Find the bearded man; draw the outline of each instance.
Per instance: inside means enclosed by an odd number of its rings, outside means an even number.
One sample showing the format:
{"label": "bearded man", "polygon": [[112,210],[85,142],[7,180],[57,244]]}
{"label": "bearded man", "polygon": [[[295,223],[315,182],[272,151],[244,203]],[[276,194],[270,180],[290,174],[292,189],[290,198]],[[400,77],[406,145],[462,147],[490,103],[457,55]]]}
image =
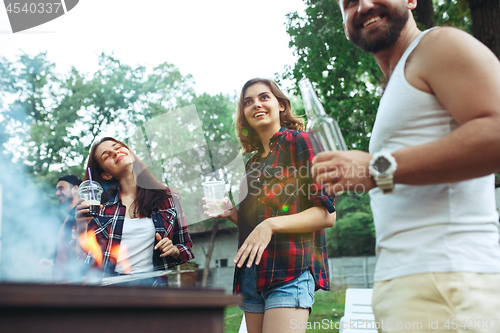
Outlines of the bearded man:
{"label": "bearded man", "polygon": [[[497,210],[495,206],[494,175],[500,166],[500,62],[488,48],[465,32],[452,28],[436,28],[421,32],[418,28],[411,12],[417,6],[417,0],[338,0],[341,9],[346,37],[374,57],[388,82],[379,106],[370,142],[369,153],[357,151],[319,153],[313,163],[313,172],[319,184],[326,184],[329,192],[365,189],[370,194],[377,239],[376,246],[377,259],[372,307],[381,332],[409,331],[454,332],[481,332],[485,329],[500,330],[498,311],[500,307],[500,253]],[[408,329],[398,323],[422,323]]]}

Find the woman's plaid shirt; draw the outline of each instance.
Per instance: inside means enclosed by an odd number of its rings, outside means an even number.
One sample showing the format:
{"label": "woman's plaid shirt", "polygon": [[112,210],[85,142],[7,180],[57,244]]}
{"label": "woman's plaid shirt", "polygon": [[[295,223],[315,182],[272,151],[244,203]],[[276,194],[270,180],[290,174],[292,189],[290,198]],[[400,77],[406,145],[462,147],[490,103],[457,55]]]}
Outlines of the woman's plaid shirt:
{"label": "woman's plaid shirt", "polygon": [[[318,185],[313,183],[310,168],[314,154],[310,140],[306,132],[298,130],[289,130],[283,127],[272,138],[270,142],[270,152],[260,167],[258,178],[260,189],[258,212],[258,224],[270,217],[294,214],[315,206],[325,207],[331,213],[335,212],[334,203],[334,198],[325,194]],[[257,267],[257,291],[261,291],[272,286],[290,281],[299,276],[305,271],[310,270],[315,280],[315,289],[330,290],[330,277],[328,264],[325,231],[322,229],[311,233],[291,234],[274,234],[268,246],[264,252],[260,263]],[[240,269],[236,267],[233,292],[239,292],[241,287],[239,277]],[[257,152],[248,161],[245,172],[249,172],[253,163],[261,152]]]}
{"label": "woman's plaid shirt", "polygon": [[[103,256],[103,261],[100,267],[97,266],[90,252],[85,253],[86,257],[85,262],[93,265],[93,274],[97,270],[103,278],[104,277],[116,275],[115,271],[122,234],[126,208],[121,202],[121,194],[119,191],[115,197],[103,205],[99,216],[91,221],[89,225],[89,230],[93,229],[98,243],[101,249]],[[169,190],[170,195],[160,210],[152,212],[152,220],[154,224],[156,232],[163,238],[167,235],[179,250],[180,254],[179,258],[175,259],[169,256],[165,257],[160,257],[160,250],[154,250],[153,255],[153,261],[154,271],[164,270],[186,262],[194,258],[192,251],[192,242],[188,233],[183,210],[178,194],[175,191]],[[155,246],[158,241],[155,238]]]}

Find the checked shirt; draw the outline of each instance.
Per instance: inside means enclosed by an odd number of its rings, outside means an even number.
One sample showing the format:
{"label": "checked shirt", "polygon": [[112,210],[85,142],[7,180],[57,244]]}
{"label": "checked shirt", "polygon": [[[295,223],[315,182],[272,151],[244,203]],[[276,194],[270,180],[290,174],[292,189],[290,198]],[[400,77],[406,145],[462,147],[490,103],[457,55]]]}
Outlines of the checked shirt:
{"label": "checked shirt", "polygon": [[[325,207],[331,213],[335,212],[334,203],[334,198],[325,194],[318,185],[313,183],[310,168],[314,154],[310,140],[306,132],[298,130],[289,130],[283,127],[270,139],[270,152],[258,166],[257,180],[260,187],[258,198],[257,218],[259,223],[270,217],[295,214],[315,206]],[[322,229],[314,232],[293,234],[277,233],[273,235],[269,244],[263,254],[257,269],[257,291],[261,291],[272,286],[290,281],[299,276],[305,271],[310,270],[315,280],[315,290],[321,289],[330,290],[330,278],[327,257],[325,231]],[[236,267],[233,292],[239,292],[241,287],[239,276],[241,269]],[[246,167],[246,173],[250,172],[253,164],[263,152],[259,151],[250,158]],[[240,210],[239,214],[246,214]]]}
{"label": "checked shirt", "polygon": [[[164,257],[160,257],[161,252],[158,250],[154,250],[153,255],[153,261],[154,271],[164,270],[186,262],[194,258],[192,251],[192,242],[188,233],[183,210],[177,193],[171,190],[168,192],[171,194],[160,210],[152,212],[152,218],[155,228],[155,232],[159,233],[163,239],[166,235],[170,238],[175,246],[179,249],[180,255],[177,260],[170,256]],[[89,225],[89,229],[93,229],[98,243],[101,249],[103,256],[102,267],[97,267],[91,253],[86,253],[85,263],[92,263],[94,267],[100,270],[103,277],[116,275],[115,270],[118,257],[118,253],[121,240],[126,208],[121,202],[121,192],[118,192],[115,197],[103,205],[99,216],[93,219]],[[155,238],[155,246],[158,241]]]}

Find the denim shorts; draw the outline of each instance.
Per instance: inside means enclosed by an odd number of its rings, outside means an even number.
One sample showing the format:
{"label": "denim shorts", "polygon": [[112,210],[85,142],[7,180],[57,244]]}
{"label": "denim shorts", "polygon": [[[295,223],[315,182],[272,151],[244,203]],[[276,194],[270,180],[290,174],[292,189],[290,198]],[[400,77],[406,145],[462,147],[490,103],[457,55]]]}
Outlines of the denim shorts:
{"label": "denim shorts", "polygon": [[244,302],[237,307],[246,312],[257,313],[262,313],[271,308],[302,308],[311,310],[314,300],[314,295],[315,285],[313,276],[309,270],[303,273],[298,277],[288,282],[271,287],[260,292],[257,292],[256,275],[256,268],[253,264],[251,268],[243,267],[240,272],[241,292]]}

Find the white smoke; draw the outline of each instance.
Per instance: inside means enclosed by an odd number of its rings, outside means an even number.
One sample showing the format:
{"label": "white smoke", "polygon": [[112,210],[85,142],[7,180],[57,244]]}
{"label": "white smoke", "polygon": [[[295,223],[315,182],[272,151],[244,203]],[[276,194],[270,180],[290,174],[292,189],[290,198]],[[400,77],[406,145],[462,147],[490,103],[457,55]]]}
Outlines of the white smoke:
{"label": "white smoke", "polygon": [[0,197],[1,234],[0,251],[0,280],[5,281],[30,282],[41,282],[52,281],[52,267],[47,260],[52,260],[55,256],[57,234],[62,222],[57,212],[58,207],[50,203],[39,188],[20,167],[10,162],[5,155],[0,154],[0,186],[2,190]]}

